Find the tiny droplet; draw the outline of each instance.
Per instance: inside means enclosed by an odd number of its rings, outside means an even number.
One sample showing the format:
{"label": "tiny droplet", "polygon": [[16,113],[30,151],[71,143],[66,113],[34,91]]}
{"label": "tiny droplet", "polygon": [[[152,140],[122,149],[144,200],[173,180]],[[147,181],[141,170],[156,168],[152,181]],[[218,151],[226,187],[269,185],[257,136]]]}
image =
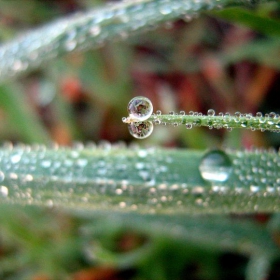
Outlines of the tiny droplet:
{"label": "tiny droplet", "polygon": [[192,128],[192,124],[191,123],[187,123],[186,126],[187,129],[191,129]]}
{"label": "tiny droplet", "polygon": [[214,116],[215,115],[215,111],[213,109],[209,109],[207,112],[207,115],[210,116]]}

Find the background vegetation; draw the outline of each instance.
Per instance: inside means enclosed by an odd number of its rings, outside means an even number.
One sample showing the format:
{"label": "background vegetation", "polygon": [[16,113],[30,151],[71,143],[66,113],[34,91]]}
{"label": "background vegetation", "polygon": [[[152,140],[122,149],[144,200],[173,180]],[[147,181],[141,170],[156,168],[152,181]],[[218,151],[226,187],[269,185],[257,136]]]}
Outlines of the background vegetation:
{"label": "background vegetation", "polygon": [[[62,145],[79,145],[76,141],[103,143],[120,141],[130,144],[134,142],[121,118],[127,115],[126,105],[133,96],[144,95],[151,99],[155,108],[167,113],[171,111],[197,111],[205,114],[210,107],[217,112],[230,112],[255,113],[259,111],[280,113],[278,100],[280,59],[279,2],[271,2],[260,5],[250,5],[246,8],[233,7],[190,17],[186,16],[157,26],[149,26],[144,33],[115,42],[110,41],[99,48],[55,58],[32,72],[13,80],[7,80],[0,85],[0,137],[2,142],[9,140],[13,143],[35,143],[48,144],[52,141]],[[48,208],[9,206],[1,204],[0,217],[0,279],[75,279],[79,280],[104,279],[279,279],[279,218],[278,214],[262,213],[247,215],[215,216],[154,215],[87,213],[71,213],[55,208],[50,204]],[[202,128],[187,130],[183,127],[157,126],[153,134],[138,144],[201,149],[225,146],[233,148],[272,147],[279,149],[280,140],[279,133],[253,132],[245,130],[209,130]],[[81,1],[69,0],[40,0],[10,1],[0,0],[0,42],[4,43],[21,33],[66,15],[100,5],[103,1],[85,0]]]}

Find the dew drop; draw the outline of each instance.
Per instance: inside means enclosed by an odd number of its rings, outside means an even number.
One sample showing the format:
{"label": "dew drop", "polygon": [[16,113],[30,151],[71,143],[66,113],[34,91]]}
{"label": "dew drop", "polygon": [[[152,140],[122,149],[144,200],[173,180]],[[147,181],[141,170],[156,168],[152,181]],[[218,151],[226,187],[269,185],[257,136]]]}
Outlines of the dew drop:
{"label": "dew drop", "polygon": [[187,123],[186,126],[187,129],[191,129],[192,128],[192,124],[191,123]]}
{"label": "dew drop", "polygon": [[220,150],[213,150],[205,154],[200,163],[199,168],[200,173],[203,179],[212,183],[216,183],[223,182],[227,181],[232,171],[232,163],[230,159],[226,153]]}
{"label": "dew drop", "polygon": [[122,122],[125,123],[126,123],[127,119],[126,117],[122,117]]}
{"label": "dew drop", "polygon": [[129,103],[127,108],[128,110],[129,116],[133,119],[137,120],[138,121],[143,121],[148,119],[152,114],[153,110],[153,106],[151,102],[148,98],[140,96],[133,98]]}
{"label": "dew drop", "polygon": [[241,127],[246,128],[247,126],[247,121],[243,121],[242,123],[241,121]]}
{"label": "dew drop", "polygon": [[12,156],[11,157],[11,162],[14,164],[18,163],[21,159],[21,155],[20,154],[16,154]]}
{"label": "dew drop", "polygon": [[86,159],[81,158],[77,160],[77,165],[82,168],[86,166],[88,164],[88,160]]}
{"label": "dew drop", "polygon": [[41,162],[41,166],[44,168],[49,168],[51,165],[51,161],[49,160],[44,160]]}
{"label": "dew drop", "polygon": [[5,178],[5,176],[3,172],[1,170],[0,173],[0,182],[3,182]]}
{"label": "dew drop", "polygon": [[128,126],[129,131],[132,136],[138,139],[142,139],[146,138],[151,135],[151,134],[153,130],[153,123],[149,121],[144,121],[146,122],[138,122],[130,123]]}
{"label": "dew drop", "polygon": [[90,33],[92,36],[96,36],[100,34],[101,30],[100,26],[96,25],[98,26],[94,26],[90,29]]}
{"label": "dew drop", "polygon": [[157,110],[156,113],[156,115],[161,115],[161,111],[159,110]]}
{"label": "dew drop", "polygon": [[9,192],[7,187],[2,185],[1,187],[0,185],[0,196],[5,197],[7,197]]}
{"label": "dew drop", "polygon": [[215,115],[215,111],[213,109],[209,109],[207,112],[207,115],[210,116],[214,116]]}
{"label": "dew drop", "polygon": [[260,187],[255,185],[251,185],[250,187],[250,191],[254,193],[258,192],[260,189]]}
{"label": "dew drop", "polygon": [[235,116],[238,118],[242,117],[241,116],[241,114],[238,110],[236,113],[235,111]]}
{"label": "dew drop", "polygon": [[170,111],[169,114],[170,115],[175,115],[175,112],[174,111]]}
{"label": "dew drop", "polygon": [[181,115],[185,115],[185,111],[180,111],[179,115],[180,114]]}
{"label": "dew drop", "polygon": [[256,115],[256,117],[260,118],[264,115],[260,112],[257,112]]}

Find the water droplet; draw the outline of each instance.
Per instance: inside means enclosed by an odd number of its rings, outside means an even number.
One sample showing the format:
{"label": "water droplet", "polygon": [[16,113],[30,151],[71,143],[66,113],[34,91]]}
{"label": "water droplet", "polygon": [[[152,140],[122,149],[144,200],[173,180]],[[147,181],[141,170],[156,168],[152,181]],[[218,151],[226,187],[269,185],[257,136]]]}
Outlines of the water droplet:
{"label": "water droplet", "polygon": [[51,161],[49,160],[44,160],[41,162],[41,166],[44,168],[49,168],[51,165]]}
{"label": "water droplet", "polygon": [[162,122],[158,119],[153,122],[157,125],[158,125]]}
{"label": "water droplet", "polygon": [[220,150],[213,150],[205,154],[200,163],[199,168],[202,178],[213,183],[225,182],[229,177],[231,173],[232,169],[232,164],[230,159],[226,153]]}
{"label": "water droplet", "polygon": [[160,13],[164,15],[170,14],[172,11],[172,7],[171,9],[170,5],[166,5],[164,6],[160,9]]}
{"label": "water droplet", "polygon": [[175,112],[174,111],[170,111],[169,114],[170,115],[175,115]]}
{"label": "water droplet", "polygon": [[77,160],[77,165],[82,168],[86,166],[88,164],[88,160],[86,159],[81,158]]}
{"label": "water droplet", "polygon": [[214,116],[215,115],[215,111],[213,109],[209,109],[207,112],[207,115],[210,116]]}
{"label": "water droplet", "polygon": [[0,173],[0,182],[3,182],[5,178],[5,176],[3,172],[1,170]]}
{"label": "water droplet", "polygon": [[1,187],[0,185],[0,196],[5,197],[9,196],[8,195],[8,191],[9,192],[7,187],[2,185]]}
{"label": "water droplet", "polygon": [[126,117],[122,117],[122,122],[125,123],[126,123],[127,119]]}
{"label": "water droplet", "polygon": [[270,112],[269,115],[270,118],[272,119],[276,118],[276,113],[274,112]]}
{"label": "water droplet", "polygon": [[96,25],[97,26],[93,26],[90,30],[90,34],[93,36],[96,36],[100,34],[101,30],[100,26]]}
{"label": "water droplet", "polygon": [[256,115],[256,117],[260,118],[264,115],[260,112],[257,112]]}
{"label": "water droplet", "polygon": [[239,118],[241,117],[241,113],[237,111],[236,113],[235,111],[235,115],[238,119]]}
{"label": "water droplet", "polygon": [[250,191],[254,193],[258,192],[260,189],[260,187],[259,186],[251,185],[250,187]]}
{"label": "water droplet", "polygon": [[139,96],[132,99],[129,103],[127,108],[128,110],[129,116],[133,119],[137,120],[138,121],[143,121],[148,119],[152,114],[153,110],[153,106],[151,102],[148,98]]}
{"label": "water droplet", "polygon": [[181,115],[185,115],[185,111],[180,111],[179,115],[180,114]]}
{"label": "water droplet", "polygon": [[189,115],[192,116],[194,115],[194,112],[193,111],[189,111]]}
{"label": "water droplet", "polygon": [[126,202],[120,202],[119,204],[120,208],[125,208],[126,206]]}
{"label": "water droplet", "polygon": [[159,110],[157,110],[156,113],[156,115],[161,115],[161,111]]}
{"label": "water droplet", "polygon": [[14,164],[18,163],[21,159],[21,155],[20,154],[16,154],[12,156],[11,157],[11,162]]}
{"label": "water droplet", "polygon": [[186,126],[187,129],[191,129],[192,128],[192,124],[191,123],[187,123]]}
{"label": "water droplet", "polygon": [[149,121],[144,121],[146,122],[135,122],[128,125],[128,128],[131,135],[138,139],[142,139],[146,138],[151,135],[151,134],[153,130],[153,123]]}

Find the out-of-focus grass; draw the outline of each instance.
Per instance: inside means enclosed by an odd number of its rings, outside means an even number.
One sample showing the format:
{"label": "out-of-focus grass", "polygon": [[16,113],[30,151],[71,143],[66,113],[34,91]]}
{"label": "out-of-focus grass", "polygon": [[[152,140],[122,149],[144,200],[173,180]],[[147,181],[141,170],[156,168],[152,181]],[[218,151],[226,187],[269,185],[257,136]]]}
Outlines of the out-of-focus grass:
{"label": "out-of-focus grass", "polygon": [[[126,115],[126,104],[134,95],[145,95],[151,99],[155,108],[164,112],[181,110],[205,112],[211,107],[217,112],[242,112],[273,111],[280,113],[277,100],[279,89],[279,4],[272,3],[258,8],[257,12],[236,9],[220,11],[216,14],[204,15],[189,22],[187,18],[154,27],[147,33],[117,43],[113,42],[99,49],[78,53],[54,60],[40,69],[10,84],[0,85],[0,139],[30,143],[34,142],[47,143],[52,140],[67,145],[79,140],[88,141],[108,140],[132,142],[121,117]],[[197,243],[193,244],[187,239],[177,239],[176,227],[159,227],[163,234],[144,234],[139,229],[132,231],[134,224],[119,227],[110,220],[103,222],[83,219],[61,213],[53,209],[19,208],[0,208],[0,279],[7,279],[160,279],[244,279],[248,262],[246,255],[227,247],[233,237],[229,229],[224,239],[225,246],[218,247]],[[279,134],[240,131],[208,130],[197,128],[187,132],[182,128],[156,127],[155,132],[144,143],[195,148],[207,148],[224,144],[231,147],[272,146],[279,147]],[[18,33],[63,15],[96,5],[97,1],[86,0],[82,1],[67,0],[53,1],[0,1],[0,43],[10,39]],[[263,232],[267,243],[279,246],[278,218],[262,215],[255,217],[242,217],[250,230],[256,228],[250,222],[262,222],[257,240],[262,240]],[[279,279],[279,269],[276,263],[268,279]],[[239,24],[237,25],[216,19],[217,16]],[[269,232],[266,227],[268,219],[273,227]],[[88,224],[96,225],[94,231]],[[172,229],[176,234],[167,234]]]}
{"label": "out-of-focus grass", "polygon": [[[276,59],[279,43],[277,38],[263,37],[249,29],[226,23],[207,16],[202,16],[190,22],[182,20],[167,23],[141,35],[118,43],[110,43],[99,49],[71,55],[52,61],[45,67],[19,81],[21,89],[33,105],[34,112],[44,124],[45,134],[49,134],[57,143],[68,144],[75,140],[93,140],[106,139],[112,141],[124,140],[131,141],[126,128],[120,121],[121,116],[126,115],[125,106],[132,96],[145,95],[151,99],[155,108],[167,112],[171,110],[199,111],[204,113],[211,107],[217,112],[232,112],[238,111],[254,113],[263,108],[267,111],[279,109],[266,96],[278,91],[277,76],[278,60]],[[186,132],[183,128],[159,128],[147,142],[164,145],[179,145],[194,148],[202,148],[227,143],[234,147],[255,145],[260,146],[279,145],[279,135],[270,138],[270,134],[241,132],[238,137],[223,130],[217,131],[198,129]],[[17,1],[5,2],[1,10],[0,35],[3,42],[17,33],[47,21],[58,16],[95,5],[94,1],[77,2],[73,1],[30,1],[29,8],[22,8],[20,15],[14,11]],[[277,33],[277,19],[273,20],[269,16],[277,13],[277,6],[268,3],[256,12],[234,9],[224,10],[215,14],[219,16],[251,26],[268,35]],[[3,126],[2,139],[10,138],[14,141],[41,141],[25,134],[35,135],[38,129],[32,126],[27,131],[22,122],[17,122],[18,128],[14,127],[14,131],[25,131],[24,135],[20,133],[12,133]],[[6,114],[3,123],[13,117],[9,114]]]}

